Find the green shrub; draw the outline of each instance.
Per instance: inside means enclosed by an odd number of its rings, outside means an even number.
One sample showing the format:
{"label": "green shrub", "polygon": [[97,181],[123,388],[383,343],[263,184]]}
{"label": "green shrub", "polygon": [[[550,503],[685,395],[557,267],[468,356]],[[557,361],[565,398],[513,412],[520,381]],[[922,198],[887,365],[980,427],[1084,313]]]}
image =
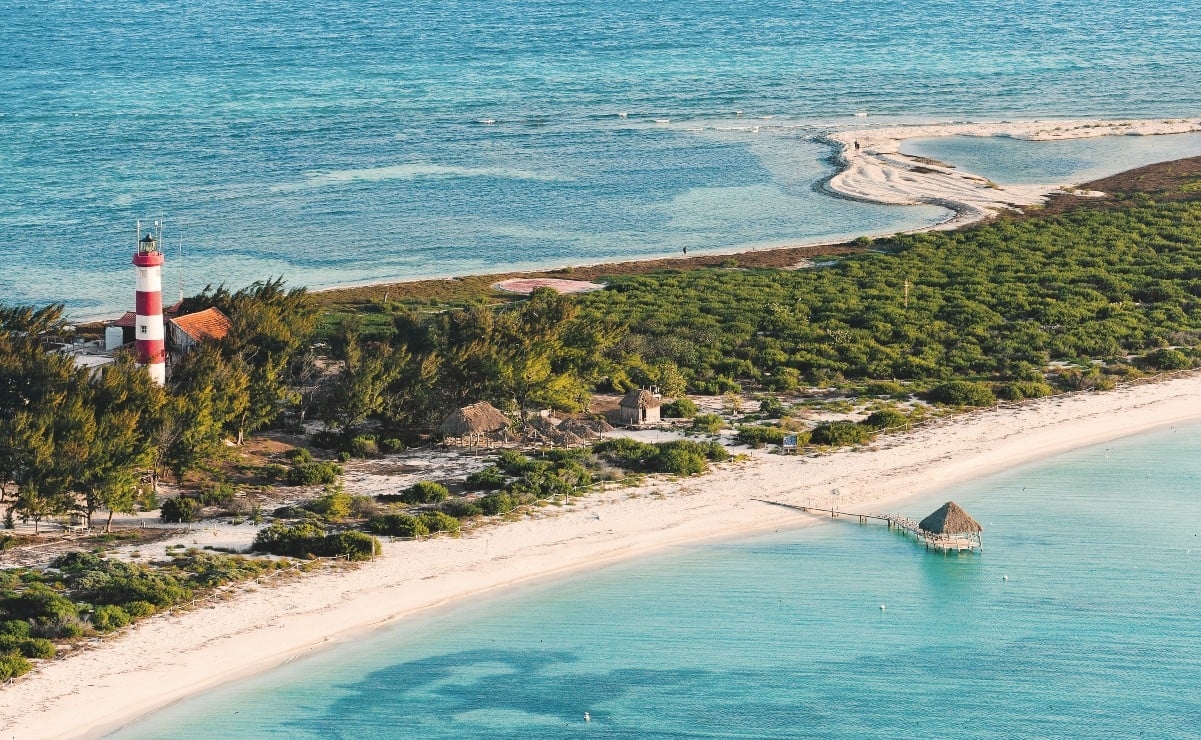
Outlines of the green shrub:
{"label": "green shrub", "polygon": [[1014,401],[1028,399],[1045,397],[1053,394],[1054,390],[1048,383],[1036,381],[1010,381],[998,385],[995,390],[995,395],[1001,399]]}
{"label": "green shrub", "polygon": [[95,607],[91,617],[91,621],[96,630],[103,632],[109,632],[126,626],[132,621],[130,616],[121,606],[113,605],[100,605]]}
{"label": "green shrub", "polygon": [[214,483],[201,491],[198,497],[200,504],[206,506],[224,506],[234,499],[236,492],[236,488],[231,484],[222,482],[220,483]]}
{"label": "green shrub", "polygon": [[507,513],[517,507],[520,504],[516,497],[506,492],[495,492],[487,495],[478,500],[478,504],[483,512],[488,515],[495,515]]}
{"label": "green shrub", "polygon": [[28,637],[20,638],[7,635],[0,635],[0,654],[16,653],[26,658],[37,659],[49,659],[55,657],[56,651],[53,643],[49,640],[44,638]]}
{"label": "green shrub", "polygon": [[323,540],[320,554],[326,557],[344,557],[352,561],[368,560],[382,553],[382,547],[378,539],[362,532],[354,531],[347,531],[326,536]]}
{"label": "green shrub", "polygon": [[28,621],[16,620],[9,620],[0,623],[0,635],[21,638],[28,638],[31,634],[31,626]]}
{"label": "green shrub", "polygon": [[872,381],[866,385],[863,394],[867,396],[893,396],[900,395],[905,393],[905,387],[900,383],[893,381]]}
{"label": "green shrub", "polygon": [[812,431],[810,440],[813,444],[839,446],[865,443],[871,440],[875,434],[874,430],[867,426],[848,421],[834,421],[820,424]]}
{"label": "green shrub", "polygon": [[252,546],[254,550],[282,556],[301,557],[317,554],[314,549],[324,537],[324,530],[316,525],[307,522],[291,525],[276,522],[258,532]]}
{"label": "green shrub", "polygon": [[510,476],[520,476],[527,472],[537,469],[539,466],[537,462],[517,452],[510,450],[503,450],[500,454],[497,463],[500,469]]}
{"label": "green shrub", "polygon": [[783,438],[787,432],[778,426],[748,425],[748,426],[738,426],[737,441],[757,449],[762,448],[767,444],[782,444]]}
{"label": "green shrub", "polygon": [[287,451],[284,455],[287,459],[294,463],[303,463],[312,462],[313,458],[311,452],[306,448],[297,447]]}
{"label": "green shrub", "polygon": [[265,479],[274,482],[283,482],[287,477],[289,468],[283,465],[271,463],[261,466],[258,471],[260,476]]}
{"label": "green shrub", "polygon": [[288,506],[278,507],[272,512],[271,516],[278,519],[309,519],[320,518],[317,514],[301,506],[289,505]]}
{"label": "green shrub", "polygon": [[909,426],[909,418],[903,413],[894,409],[881,409],[870,414],[867,418],[863,420],[862,424],[867,427],[874,430],[897,429],[905,428]]}
{"label": "green shrub", "polygon": [[443,532],[454,533],[458,533],[461,527],[459,520],[440,511],[432,511],[421,514],[419,518],[425,525],[430,533]]}
{"label": "green shrub", "polygon": [[355,436],[350,442],[346,451],[356,458],[373,458],[379,456],[379,447],[374,436]]}
{"label": "green shrub", "polygon": [[996,405],[996,398],[988,386],[981,383],[970,381],[949,381],[934,387],[928,393],[928,398],[933,402],[946,405],[980,407]]}
{"label": "green shrub", "polygon": [[661,406],[661,416],[665,418],[692,418],[696,416],[698,412],[698,407],[691,399],[684,397],[666,403]]}
{"label": "green shrub", "polygon": [[466,479],[466,487],[471,490],[494,490],[503,486],[505,482],[505,477],[500,468],[496,466],[490,466],[481,470],[471,474]]}
{"label": "green shrub", "polygon": [[701,414],[694,417],[691,427],[691,430],[702,433],[715,434],[725,427],[725,423],[719,415],[715,414]]}
{"label": "green shrub", "polygon": [[388,438],[379,441],[379,450],[385,454],[392,454],[402,452],[407,449],[407,445],[402,440],[395,438]]}
{"label": "green shrub", "polygon": [[436,503],[446,500],[449,496],[449,491],[444,485],[431,481],[420,481],[400,492],[400,497],[403,502],[411,504],[419,504]]}
{"label": "green shrub", "polygon": [[324,462],[303,462],[294,464],[287,474],[287,482],[291,485],[331,485],[337,482],[343,471],[341,466],[331,461]]}
{"label": "green shrub", "polygon": [[154,604],[142,600],[125,603],[123,607],[132,619],[141,619],[153,615],[157,610]]}
{"label": "green shrub", "polygon": [[0,611],[11,620],[33,620],[39,624],[46,624],[60,620],[75,618],[77,614],[77,606],[70,600],[43,583],[33,583],[20,592],[8,592],[0,595]]}
{"label": "green shrub", "polygon": [[160,512],[160,519],[166,523],[184,523],[193,522],[198,519],[202,507],[199,501],[193,498],[181,495],[174,498],[166,499],[162,504]]}
{"label": "green shrub", "polygon": [[408,514],[398,513],[375,516],[368,521],[368,529],[377,534],[396,537],[417,537],[427,535],[429,531],[425,523],[416,517]]}
{"label": "green shrub", "polygon": [[11,678],[18,677],[27,673],[33,668],[32,664],[25,658],[19,654],[15,653],[0,654],[0,682],[6,681]]}
{"label": "green shrub", "polygon": [[1182,352],[1174,349],[1162,348],[1149,353],[1142,358],[1141,362],[1144,366],[1155,370],[1166,371],[1180,370],[1189,368],[1192,364],[1190,358]]}
{"label": "green shrub", "polygon": [[304,508],[330,521],[336,521],[344,519],[350,515],[352,506],[352,496],[344,491],[333,491],[303,505]]}
{"label": "green shrub", "polygon": [[461,520],[469,517],[482,515],[483,511],[480,505],[476,502],[460,498],[455,498],[443,502],[439,507],[439,511]]}
{"label": "green shrub", "polygon": [[788,411],[782,401],[777,396],[764,396],[760,398],[760,414],[767,418],[780,418]]}

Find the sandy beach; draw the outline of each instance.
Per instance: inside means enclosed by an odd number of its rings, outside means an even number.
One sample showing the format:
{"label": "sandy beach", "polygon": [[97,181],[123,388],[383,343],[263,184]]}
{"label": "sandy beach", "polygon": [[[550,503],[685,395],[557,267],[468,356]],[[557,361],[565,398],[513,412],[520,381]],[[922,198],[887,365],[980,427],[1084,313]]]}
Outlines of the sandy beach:
{"label": "sandy beach", "polygon": [[159,615],[92,649],[43,666],[0,690],[0,737],[24,738],[98,737],[180,698],[274,667],[392,621],[468,597],[479,598],[509,585],[591,568],[675,546],[820,523],[822,519],[764,503],[763,499],[794,504],[835,505],[844,510],[926,514],[906,508],[905,500],[1056,453],[1201,417],[1201,373],[1099,393],[1080,393],[973,412],[883,439],[873,447],[792,458],[758,451],[748,462],[729,465],[710,475],[677,482],[655,480],[638,489],[622,488],[594,495],[554,515],[483,528],[463,537],[386,544],[383,557],[348,572],[315,574],[272,585],[248,587],[231,600],[209,604],[188,612]]}

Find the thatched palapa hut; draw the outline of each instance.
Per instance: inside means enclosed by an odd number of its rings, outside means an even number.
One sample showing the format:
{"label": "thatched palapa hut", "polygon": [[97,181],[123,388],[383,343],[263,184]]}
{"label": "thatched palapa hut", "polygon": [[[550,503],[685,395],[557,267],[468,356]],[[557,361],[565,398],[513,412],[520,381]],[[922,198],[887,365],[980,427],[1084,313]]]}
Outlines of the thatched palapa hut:
{"label": "thatched palapa hut", "polygon": [[654,393],[648,390],[630,390],[620,402],[619,407],[619,413],[620,423],[629,426],[638,426],[648,424],[657,424],[661,421],[660,416],[661,399]]}
{"label": "thatched palapa hut", "polygon": [[926,543],[927,548],[936,548],[945,551],[982,549],[982,526],[961,507],[953,501],[947,503],[918,523],[918,527]]}
{"label": "thatched palapa hut", "polygon": [[508,430],[511,422],[507,417],[488,402],[478,402],[457,410],[449,415],[438,428],[446,443],[467,446],[488,445],[509,439]]}

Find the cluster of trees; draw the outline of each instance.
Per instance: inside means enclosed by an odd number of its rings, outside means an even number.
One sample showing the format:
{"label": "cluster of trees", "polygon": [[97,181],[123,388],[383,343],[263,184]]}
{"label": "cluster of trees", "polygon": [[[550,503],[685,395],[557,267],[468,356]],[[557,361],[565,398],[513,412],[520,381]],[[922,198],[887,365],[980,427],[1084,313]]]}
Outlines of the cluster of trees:
{"label": "cluster of trees", "polygon": [[394,316],[388,331],[365,331],[357,317],[343,317],[330,332],[330,357],[341,369],[325,392],[324,419],[348,438],[370,417],[396,428],[429,428],[437,425],[450,411],[482,399],[519,412],[541,406],[573,411],[582,408],[597,380],[604,375],[604,350],[616,341],[621,328],[609,319],[580,319],[575,300],[546,288],[536,290],[527,301],[499,307],[480,305],[430,314],[411,311]]}
{"label": "cluster of trees", "polygon": [[1139,204],[1128,208],[998,220],[966,230],[900,236],[876,243],[884,251],[861,254],[809,270],[700,270],[614,277],[610,289],[580,297],[580,315],[594,321],[619,317],[630,329],[607,353],[618,383],[651,369],[668,376],[682,375],[690,391],[712,393],[745,383],[785,391],[801,383],[826,384],[850,380],[898,378],[929,382],[959,378],[1043,381],[1043,371],[1052,359],[1097,359],[1117,368],[1134,354],[1151,370],[1192,365],[1201,317],[1201,203]]}
{"label": "cluster of trees", "polygon": [[70,355],[57,351],[49,340],[66,335],[61,304],[40,308],[0,306],[0,502],[6,502],[9,524],[15,514],[38,525],[43,517],[77,511],[88,519],[101,508],[112,513],[134,511],[142,478],[170,471],[178,480],[220,457],[225,441],[265,427],[301,401],[299,390],[313,361],[309,355],[316,314],[302,289],[285,290],[280,280],[256,284],[235,293],[205,290],[188,308],[217,307],[232,319],[233,329],[221,343],[198,347],[173,363],[167,389],[159,388],[128,354],[96,371],[76,367]]}

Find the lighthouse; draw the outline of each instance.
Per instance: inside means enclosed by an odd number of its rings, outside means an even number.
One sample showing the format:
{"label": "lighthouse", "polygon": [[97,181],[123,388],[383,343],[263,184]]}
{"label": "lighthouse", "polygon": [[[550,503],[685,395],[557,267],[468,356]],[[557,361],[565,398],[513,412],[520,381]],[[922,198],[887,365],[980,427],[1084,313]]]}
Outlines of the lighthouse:
{"label": "lighthouse", "polygon": [[164,329],[161,276],[164,259],[158,245],[161,238],[161,222],[155,221],[154,228],[143,236],[140,221],[137,226],[138,232],[137,250],[133,258],[136,273],[135,338],[138,363],[146,367],[152,377],[159,385],[165,385],[166,375],[165,333]]}

